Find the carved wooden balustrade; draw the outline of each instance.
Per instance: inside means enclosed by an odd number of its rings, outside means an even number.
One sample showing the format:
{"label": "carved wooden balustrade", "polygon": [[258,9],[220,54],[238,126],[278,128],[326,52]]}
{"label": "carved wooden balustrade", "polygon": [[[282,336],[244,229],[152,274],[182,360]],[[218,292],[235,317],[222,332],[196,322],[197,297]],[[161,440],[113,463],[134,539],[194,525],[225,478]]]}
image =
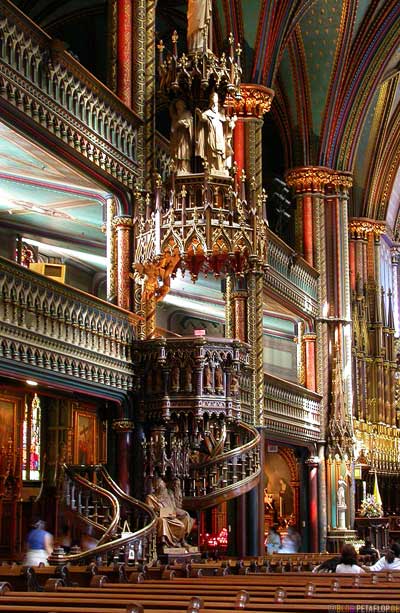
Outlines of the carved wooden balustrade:
{"label": "carved wooden balustrade", "polygon": [[319,273],[313,268],[298,254],[293,251],[290,247],[268,228],[267,231],[267,261],[268,267],[265,271],[264,275],[266,287],[269,291],[274,291],[301,310],[314,316],[318,315],[318,283]]}
{"label": "carved wooden balustrade", "polygon": [[24,268],[4,258],[0,258],[0,356],[2,368],[9,371],[20,371],[26,373],[31,369],[39,369],[44,373],[65,376],[74,380],[126,391],[133,388],[133,371],[131,347],[135,334],[136,316],[110,304]]}
{"label": "carved wooden balustrade", "polygon": [[298,385],[278,378],[269,374],[265,374],[265,423],[268,431],[290,437],[298,441],[316,441],[320,439],[321,419],[321,404],[322,396]]}
{"label": "carved wooden balustrade", "polygon": [[64,50],[63,42],[53,40],[10,2],[0,0],[0,100],[13,106],[79,153],[127,186],[132,187],[137,172],[136,155],[137,127],[141,120],[109,90],[83,67],[71,54]]}
{"label": "carved wooden balustrade", "polygon": [[142,396],[140,402],[140,411],[143,419],[150,420],[170,419],[172,413],[189,412],[196,418],[210,413],[220,414],[233,419],[244,419],[243,410],[240,391],[250,377],[248,362],[249,348],[247,344],[236,340],[202,337],[181,337],[169,339],[163,338],[134,343],[134,358],[136,371],[141,381]]}
{"label": "carved wooden balustrade", "polygon": [[152,509],[142,502],[133,498],[122,491],[112,479],[104,467],[100,465],[95,466],[64,466],[63,496],[64,516],[67,512],[72,520],[91,527],[98,540],[95,548],[85,552],[79,552],[66,555],[61,552],[53,553],[53,561],[59,564],[67,562],[84,562],[87,557],[106,557],[114,552],[127,557],[129,549],[135,552],[135,559],[153,559],[155,555],[155,541],[156,517]]}
{"label": "carved wooden balustrade", "polygon": [[228,424],[229,430],[229,438],[234,448],[227,451],[223,451],[215,457],[209,457],[202,455],[200,451],[197,456],[192,457],[198,461],[191,464],[188,478],[184,481],[184,504],[185,508],[193,509],[206,508],[240,495],[248,491],[257,485],[261,474],[259,444],[260,436],[255,428],[242,422],[234,424]]}

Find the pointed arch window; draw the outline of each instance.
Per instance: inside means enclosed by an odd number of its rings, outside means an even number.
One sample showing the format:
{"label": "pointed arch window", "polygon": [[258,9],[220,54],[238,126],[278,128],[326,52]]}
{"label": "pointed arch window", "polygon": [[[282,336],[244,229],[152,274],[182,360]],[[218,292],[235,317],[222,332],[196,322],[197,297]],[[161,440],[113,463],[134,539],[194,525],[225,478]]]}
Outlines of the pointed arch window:
{"label": "pointed arch window", "polygon": [[32,481],[36,481],[40,480],[41,462],[40,463],[41,439],[41,406],[39,398],[36,393],[32,396],[28,396],[25,403],[25,410],[23,424],[22,462],[22,476],[23,480]]}

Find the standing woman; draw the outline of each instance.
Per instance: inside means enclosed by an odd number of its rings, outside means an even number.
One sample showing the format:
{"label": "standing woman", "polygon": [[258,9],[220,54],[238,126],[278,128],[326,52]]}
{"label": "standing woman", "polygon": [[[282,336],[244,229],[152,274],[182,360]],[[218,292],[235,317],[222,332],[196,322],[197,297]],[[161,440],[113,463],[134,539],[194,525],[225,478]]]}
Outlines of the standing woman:
{"label": "standing woman", "polygon": [[48,558],[53,550],[53,538],[51,534],[45,530],[45,521],[39,520],[35,524],[33,529],[29,532],[27,539],[27,552],[25,558],[24,564],[29,566],[48,565]]}

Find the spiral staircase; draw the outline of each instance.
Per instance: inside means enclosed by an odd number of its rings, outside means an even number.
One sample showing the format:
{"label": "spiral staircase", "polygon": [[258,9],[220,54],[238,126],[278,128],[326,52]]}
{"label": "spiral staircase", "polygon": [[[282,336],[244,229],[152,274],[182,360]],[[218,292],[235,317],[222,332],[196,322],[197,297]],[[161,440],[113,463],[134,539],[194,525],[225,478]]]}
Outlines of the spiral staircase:
{"label": "spiral staircase", "polygon": [[52,561],[61,564],[67,562],[77,564],[94,558],[99,559],[104,559],[112,555],[120,559],[134,558],[136,560],[150,560],[156,558],[156,536],[155,532],[157,519],[152,509],[142,502],[128,495],[122,491],[102,465],[86,466],[71,466],[64,465],[63,494],[64,517],[70,517],[74,524],[80,523],[81,528],[90,528],[97,539],[96,547],[87,551],[79,551],[66,554],[61,550],[53,552]]}

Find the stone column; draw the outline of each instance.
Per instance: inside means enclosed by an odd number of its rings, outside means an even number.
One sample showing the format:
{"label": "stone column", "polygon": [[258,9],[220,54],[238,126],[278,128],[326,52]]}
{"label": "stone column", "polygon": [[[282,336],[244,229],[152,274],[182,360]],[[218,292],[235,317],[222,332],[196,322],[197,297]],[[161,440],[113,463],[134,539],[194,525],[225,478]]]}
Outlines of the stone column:
{"label": "stone column", "polygon": [[303,335],[303,340],[305,344],[305,383],[307,388],[313,391],[316,391],[316,364],[315,359],[316,357],[315,352],[316,334],[312,333],[308,333]]}
{"label": "stone column", "polygon": [[132,271],[132,255],[131,251],[132,241],[132,231],[133,221],[130,216],[121,216],[114,218],[113,224],[116,229],[117,239],[117,302],[118,306],[127,310],[132,310],[131,279],[130,275]]}
{"label": "stone column", "polygon": [[134,427],[133,421],[127,418],[120,418],[112,421],[112,427],[117,435],[118,470],[118,484],[125,493],[130,494],[131,485],[130,480],[130,472],[132,448],[132,438]]}

